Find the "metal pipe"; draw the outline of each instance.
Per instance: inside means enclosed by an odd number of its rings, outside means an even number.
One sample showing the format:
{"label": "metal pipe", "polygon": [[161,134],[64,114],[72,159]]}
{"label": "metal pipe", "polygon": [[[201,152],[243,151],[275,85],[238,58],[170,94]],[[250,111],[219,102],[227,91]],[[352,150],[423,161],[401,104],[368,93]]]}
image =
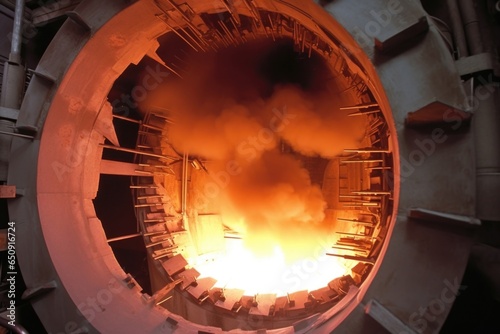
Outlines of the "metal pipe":
{"label": "metal pipe", "polygon": [[25,68],[21,64],[22,29],[22,26],[24,14],[24,0],[17,0],[15,10],[12,36],[11,49],[9,57],[9,61],[4,63],[4,69],[2,85],[2,90],[0,98],[0,106],[18,110],[20,107],[25,84]]}
{"label": "metal pipe", "polygon": [[466,57],[469,55],[468,52],[466,39],[462,19],[461,14],[456,0],[447,0],[447,5],[450,16],[451,21],[454,40],[458,53],[458,58]]}
{"label": "metal pipe", "polygon": [[475,141],[476,161],[476,217],[482,220],[493,221],[500,221],[500,207],[498,204],[498,189],[500,189],[500,152],[497,147],[500,141],[500,112],[498,108],[500,104],[500,89],[497,83],[484,83],[476,89],[476,96],[482,95],[485,98],[480,99],[480,103],[478,108],[474,115],[473,122]]}
{"label": "metal pipe", "polygon": [[29,332],[22,326],[16,323],[15,325],[11,325],[8,320],[2,317],[0,317],[0,327],[4,328],[8,330],[12,333],[17,334],[29,334]]}
{"label": "metal pipe", "polygon": [[475,55],[483,52],[483,44],[482,39],[477,12],[475,6],[475,1],[471,0],[458,0],[460,10],[463,21],[463,25],[467,41],[471,55]]}
{"label": "metal pipe", "polygon": [[14,123],[9,120],[4,120],[0,119],[0,184],[6,182],[8,178],[8,168],[11,155],[12,136],[15,135],[12,131],[14,131],[13,125]]}
{"label": "metal pipe", "polygon": [[11,53],[10,54],[9,61],[19,64],[21,63],[21,57],[22,35],[22,26],[24,14],[25,2],[24,0],[16,0],[15,14],[14,19],[14,23],[12,35]]}

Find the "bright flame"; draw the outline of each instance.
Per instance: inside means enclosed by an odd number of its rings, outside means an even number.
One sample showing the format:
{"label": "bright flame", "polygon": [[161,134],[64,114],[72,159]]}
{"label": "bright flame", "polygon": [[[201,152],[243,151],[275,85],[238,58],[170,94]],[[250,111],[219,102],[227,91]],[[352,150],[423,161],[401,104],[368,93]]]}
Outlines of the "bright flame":
{"label": "bright flame", "polygon": [[273,255],[266,257],[258,257],[250,250],[245,247],[243,241],[238,239],[226,239],[226,252],[213,257],[212,260],[199,263],[190,262],[201,274],[200,278],[211,277],[217,280],[215,287],[229,289],[240,289],[245,291],[245,295],[252,296],[258,294],[275,294],[279,297],[294,292],[304,290],[312,291],[327,286],[330,281],[345,274],[348,270],[348,264],[341,264],[339,259],[326,255],[326,249],[321,251],[318,257],[313,259],[312,257],[299,260],[292,263],[286,263],[285,257],[280,247],[275,245]]}

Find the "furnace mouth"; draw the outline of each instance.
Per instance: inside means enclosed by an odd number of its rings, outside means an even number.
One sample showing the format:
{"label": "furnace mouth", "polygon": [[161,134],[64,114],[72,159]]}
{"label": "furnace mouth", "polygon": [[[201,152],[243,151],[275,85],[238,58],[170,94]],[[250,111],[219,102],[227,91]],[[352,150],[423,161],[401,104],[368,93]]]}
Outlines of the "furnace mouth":
{"label": "furnace mouth", "polygon": [[[316,31],[293,16],[252,7],[238,14],[230,10],[214,13],[194,14],[188,26],[177,25],[170,15],[160,17],[170,29],[158,39],[159,44],[138,64],[130,66],[117,80],[108,98],[113,106],[114,123],[120,143],[129,143],[129,148],[105,142],[104,159],[130,163],[134,168],[130,184],[138,231],[142,236],[150,267],[150,276],[175,286],[173,294],[153,294],[156,303],[195,322],[186,312],[186,304],[212,315],[208,325],[221,326],[221,319],[246,319],[250,316],[260,316],[259,323],[245,322],[248,329],[284,327],[313,314],[331,309],[365,282],[378,258],[388,233],[393,207],[393,157],[387,116],[357,66],[358,62],[333,35],[320,28]],[[245,257],[259,242],[282,246],[277,255],[299,249],[290,266],[274,272],[278,260],[267,267],[253,257]],[[286,210],[269,212],[278,185],[288,188],[280,198],[298,200]],[[247,287],[238,284],[252,273],[259,284]],[[226,330],[243,327],[240,320],[223,324]],[[230,279],[235,270],[244,270],[246,263],[250,273]],[[302,212],[283,219],[278,215],[296,210],[300,205]],[[284,109],[293,115],[289,125],[283,122]],[[248,223],[234,223],[237,215]],[[316,197],[317,201],[307,207],[306,203]],[[102,219],[105,230],[112,227]],[[285,245],[289,233],[293,241]],[[298,174],[286,175],[293,168]],[[112,185],[101,183],[101,190]],[[247,149],[244,157],[238,149]],[[257,262],[252,268],[248,260]]]}

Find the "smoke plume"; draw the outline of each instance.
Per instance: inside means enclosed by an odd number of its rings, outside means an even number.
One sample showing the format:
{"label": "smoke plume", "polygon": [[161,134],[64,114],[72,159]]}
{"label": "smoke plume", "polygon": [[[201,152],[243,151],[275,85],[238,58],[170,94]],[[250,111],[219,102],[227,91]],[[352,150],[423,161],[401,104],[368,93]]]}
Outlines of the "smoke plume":
{"label": "smoke plume", "polygon": [[170,128],[169,139],[177,150],[210,161],[210,173],[223,171],[229,161],[238,166],[238,172],[230,178],[217,199],[225,225],[244,233],[246,245],[262,256],[272,252],[275,246],[280,246],[291,261],[303,256],[308,256],[329,229],[325,219],[326,204],[319,186],[312,184],[308,171],[304,168],[296,154],[285,153],[284,146],[306,156],[319,156],[328,158],[342,153],[343,149],[358,147],[364,131],[352,119],[339,111],[340,102],[326,90],[311,89],[325,82],[311,82],[304,86],[299,81],[271,79],[262,66],[274,46],[257,44],[219,52],[193,56],[188,62],[191,66],[184,75],[184,80],[172,80],[150,94],[146,105],[159,106],[171,110],[175,124]]}

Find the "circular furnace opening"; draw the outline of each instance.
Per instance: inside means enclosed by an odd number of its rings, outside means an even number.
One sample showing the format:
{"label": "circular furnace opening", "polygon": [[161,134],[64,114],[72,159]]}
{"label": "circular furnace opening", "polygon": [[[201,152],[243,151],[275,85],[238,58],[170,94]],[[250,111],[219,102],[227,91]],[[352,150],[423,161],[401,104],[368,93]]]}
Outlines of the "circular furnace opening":
{"label": "circular furnace opening", "polygon": [[[187,12],[175,7],[160,17],[169,28],[142,60],[129,66],[116,81],[107,98],[113,108],[113,124],[118,136],[105,141],[100,173],[117,175],[131,191],[132,204],[127,196],[110,206],[108,196],[98,196],[95,202],[97,212],[108,235],[116,234],[115,223],[108,213],[118,205],[135,212],[134,234],[109,240],[114,248],[129,237],[141,236],[149,272],[141,271],[140,285],[152,284],[149,292],[156,303],[192,322],[229,329],[283,328],[309,316],[335,308],[349,292],[358,289],[369,275],[380,253],[388,232],[393,210],[392,143],[384,110],[376,99],[355,58],[325,29],[314,30],[292,16],[251,6],[214,12],[191,12],[190,25],[173,15]],[[99,194],[109,194],[118,189],[115,182],[100,182]],[[117,257],[122,266],[131,268],[130,258]]]}

